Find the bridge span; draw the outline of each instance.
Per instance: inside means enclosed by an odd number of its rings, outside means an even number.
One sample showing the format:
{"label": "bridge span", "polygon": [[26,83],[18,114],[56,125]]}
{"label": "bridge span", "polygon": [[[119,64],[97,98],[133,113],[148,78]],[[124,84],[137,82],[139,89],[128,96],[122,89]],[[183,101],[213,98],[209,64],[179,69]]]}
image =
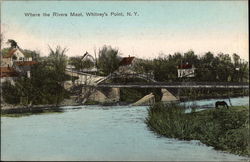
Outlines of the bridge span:
{"label": "bridge span", "polygon": [[126,83],[128,84],[120,83],[102,83],[95,85],[82,85],[85,87],[91,87],[110,88],[178,88],[176,89],[183,88],[197,88],[195,89],[203,88],[207,88],[226,89],[249,89],[249,84],[247,83],[238,83],[212,82],[179,82],[169,83],[161,82],[158,82],[154,83]]}

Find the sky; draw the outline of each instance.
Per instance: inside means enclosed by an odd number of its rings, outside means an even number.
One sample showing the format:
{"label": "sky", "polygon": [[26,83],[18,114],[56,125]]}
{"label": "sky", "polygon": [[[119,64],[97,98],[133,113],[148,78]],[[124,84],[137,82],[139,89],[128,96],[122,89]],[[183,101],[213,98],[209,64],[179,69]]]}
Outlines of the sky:
{"label": "sky", "polygon": [[[244,60],[248,61],[249,57],[248,34],[248,8],[247,1],[5,1],[1,1],[1,33],[3,34],[5,43],[9,39],[14,39],[21,48],[39,51],[43,55],[49,55],[49,45],[53,50],[57,45],[68,48],[67,55],[71,56],[82,55],[87,51],[91,54],[106,45],[110,45],[114,48],[118,48],[122,56],[134,56],[142,58],[153,58],[158,57],[161,53],[170,54],[177,52],[183,53],[192,50],[197,54],[202,55],[209,51],[217,54],[221,52],[229,54],[238,53]],[[54,12],[68,14],[68,17],[56,16],[42,16],[43,12],[52,14]],[[90,17],[86,16],[86,12],[107,13],[106,17],[94,16]],[[25,16],[25,13],[40,13],[41,17],[35,17]],[[83,16],[73,17],[69,15],[70,12],[83,13]],[[122,12],[125,16],[110,16],[111,12]],[[127,12],[136,13],[138,15],[126,16]],[[7,47],[7,43],[2,46]]]}

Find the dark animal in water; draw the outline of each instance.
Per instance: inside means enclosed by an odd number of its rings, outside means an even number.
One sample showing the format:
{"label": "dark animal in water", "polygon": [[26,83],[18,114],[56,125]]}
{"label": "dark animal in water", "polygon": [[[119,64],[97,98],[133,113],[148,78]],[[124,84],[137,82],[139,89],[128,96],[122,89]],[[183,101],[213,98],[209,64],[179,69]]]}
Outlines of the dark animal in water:
{"label": "dark animal in water", "polygon": [[229,108],[226,102],[224,101],[219,101],[215,102],[215,107],[218,108],[220,107],[218,106],[221,106]]}

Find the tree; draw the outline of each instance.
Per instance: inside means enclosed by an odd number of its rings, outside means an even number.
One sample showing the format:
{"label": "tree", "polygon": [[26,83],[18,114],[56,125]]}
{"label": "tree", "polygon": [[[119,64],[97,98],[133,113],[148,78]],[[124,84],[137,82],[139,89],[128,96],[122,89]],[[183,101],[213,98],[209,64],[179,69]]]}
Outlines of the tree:
{"label": "tree", "polygon": [[[215,62],[215,58],[213,54],[214,53],[208,52],[206,53],[205,54],[205,55],[200,58],[199,63],[197,67],[196,72],[197,73],[196,77],[198,81],[216,81],[216,75],[217,75],[215,70],[217,65]],[[204,75],[205,74],[207,75]]]}
{"label": "tree", "polygon": [[239,72],[239,82],[244,82],[244,80],[245,78],[248,82],[249,80],[249,66],[248,62],[241,61],[243,62],[240,63]]}
{"label": "tree", "polygon": [[100,70],[101,71],[103,75],[107,75],[115,71],[119,66],[120,59],[118,49],[114,49],[110,46],[102,46],[104,47],[100,50],[99,51],[98,65],[97,65]]}
{"label": "tree", "polygon": [[7,43],[11,45],[11,48],[15,48],[18,47],[17,42],[15,40],[9,39],[8,39]]}
{"label": "tree", "polygon": [[176,71],[176,66],[173,67],[171,63],[169,62],[168,58],[164,57],[163,58],[161,57],[156,58],[158,59],[154,59],[153,66],[154,64],[154,76],[157,81],[170,81],[172,79],[171,76],[171,71],[172,69],[170,68],[174,68]]}
{"label": "tree", "polygon": [[50,48],[50,53],[48,57],[48,63],[50,70],[50,74],[52,74],[53,75],[49,76],[52,80],[56,82],[58,84],[53,84],[52,90],[53,89],[54,91],[52,92],[56,92],[56,104],[57,106],[64,97],[64,90],[63,85],[64,81],[65,81],[70,78],[70,77],[65,74],[66,67],[67,63],[67,58],[65,54],[67,50],[68,49],[64,48],[63,49],[59,46],[57,46],[55,50],[54,50]]}
{"label": "tree", "polygon": [[218,54],[217,58],[219,62],[218,63],[216,68],[217,74],[219,78],[219,81],[225,82],[229,81],[230,76],[232,76],[233,68],[231,60],[231,57],[227,54],[219,53],[221,54]]}
{"label": "tree", "polygon": [[26,56],[24,57],[30,57],[33,59],[31,60],[38,61],[39,61],[40,57],[40,53],[39,52],[25,49],[21,51],[23,52],[22,53]]}
{"label": "tree", "polygon": [[133,62],[133,67],[132,67],[134,71],[136,71],[138,73],[148,73],[152,71],[153,71],[153,61],[151,60],[139,59],[135,58]]}
{"label": "tree", "polygon": [[94,67],[94,64],[96,63],[92,62],[94,61],[88,58],[83,59],[80,57],[70,57],[69,62],[69,64],[75,66],[76,70],[81,71],[81,70],[86,68],[87,69]]}
{"label": "tree", "polygon": [[183,63],[193,64],[191,65],[197,65],[199,61],[198,62],[198,57],[199,56],[195,55],[194,51],[191,50],[189,51],[185,53],[184,52]]}
{"label": "tree", "polygon": [[240,75],[239,77],[240,73],[240,69],[241,71],[240,66],[241,66],[240,63],[240,56],[235,53],[233,55],[233,66],[232,81],[234,81],[235,82],[240,80]]}
{"label": "tree", "polygon": [[18,104],[20,101],[20,94],[19,96],[18,91],[14,85],[13,85],[9,82],[4,82],[2,85],[2,90],[3,98],[6,103],[13,104]]}

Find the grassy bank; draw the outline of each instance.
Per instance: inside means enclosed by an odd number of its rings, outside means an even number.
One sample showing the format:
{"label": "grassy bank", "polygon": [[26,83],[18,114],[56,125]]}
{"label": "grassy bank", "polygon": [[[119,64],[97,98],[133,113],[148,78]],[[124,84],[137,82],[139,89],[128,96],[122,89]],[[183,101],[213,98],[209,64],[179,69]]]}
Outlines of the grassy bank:
{"label": "grassy bank", "polygon": [[168,105],[156,104],[148,110],[148,117],[146,120],[147,125],[154,131],[161,135],[171,138],[176,138],[186,140],[199,140],[203,143],[212,146],[216,149],[226,151],[232,153],[246,156],[250,156],[249,127],[249,106],[245,106],[231,107],[228,109],[224,108],[216,109],[210,109],[202,111],[196,112],[186,113],[184,108],[174,104]]}
{"label": "grassy bank", "polygon": [[179,95],[179,96],[182,101],[189,100],[197,100],[204,99],[221,98],[228,98],[229,96],[232,97],[238,97],[249,96],[249,90],[247,89],[224,89],[226,90],[220,89],[183,89],[185,90],[180,90]]}

